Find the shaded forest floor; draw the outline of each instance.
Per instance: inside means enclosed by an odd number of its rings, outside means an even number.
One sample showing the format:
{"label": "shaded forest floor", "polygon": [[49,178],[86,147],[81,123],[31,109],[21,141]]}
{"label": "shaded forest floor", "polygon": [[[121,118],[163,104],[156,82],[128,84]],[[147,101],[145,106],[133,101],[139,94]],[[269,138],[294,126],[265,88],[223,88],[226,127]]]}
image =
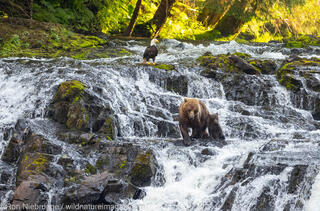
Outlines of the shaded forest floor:
{"label": "shaded forest floor", "polygon": [[37,57],[54,58],[63,56],[70,57],[77,59],[100,58],[107,58],[122,55],[128,55],[131,53],[123,49],[114,49],[110,51],[103,50],[108,47],[108,41],[97,36],[91,36],[75,33],[67,29],[62,25],[53,23],[39,22],[38,21],[18,18],[1,18],[0,21],[1,26],[0,35],[0,43],[1,47],[0,52],[0,57]]}
{"label": "shaded forest floor", "polygon": [[[49,23],[32,20],[17,18],[1,18],[0,21],[1,26],[0,35],[0,57],[37,57],[54,58],[64,56],[79,59],[106,58],[118,56],[130,55],[130,52],[121,48],[115,48],[109,45],[108,37],[103,35],[103,39],[97,36],[87,35],[72,32],[62,25],[53,23]],[[282,41],[285,47],[294,48],[300,48],[312,45],[320,46],[320,38],[309,35],[305,35],[298,38],[291,38]],[[235,41],[250,44],[250,42],[243,37],[237,39]],[[120,38],[128,38],[126,37],[114,35]],[[147,39],[145,38],[136,38],[139,39]]]}

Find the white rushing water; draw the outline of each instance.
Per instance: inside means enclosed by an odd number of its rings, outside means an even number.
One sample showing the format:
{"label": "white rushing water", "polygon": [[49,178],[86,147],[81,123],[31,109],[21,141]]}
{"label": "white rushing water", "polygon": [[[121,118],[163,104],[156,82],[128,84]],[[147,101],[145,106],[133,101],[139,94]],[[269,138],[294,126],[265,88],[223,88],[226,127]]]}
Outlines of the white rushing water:
{"label": "white rushing water", "polygon": [[[200,98],[208,107],[211,113],[218,113],[220,122],[226,136],[227,146],[219,147],[211,143],[204,145],[199,144],[189,147],[179,146],[165,141],[180,138],[177,120],[177,108],[185,96],[175,92],[166,90],[165,79],[161,78],[169,73],[157,73],[150,67],[133,65],[140,60],[145,47],[134,41],[129,41],[126,48],[138,54],[127,57],[120,62],[120,58],[79,61],[67,58],[51,59],[20,59],[16,58],[0,60],[0,149],[2,153],[8,141],[4,139],[3,129],[13,127],[19,118],[44,118],[45,110],[53,96],[56,86],[65,80],[78,80],[84,83],[90,93],[99,97],[106,105],[110,103],[119,124],[119,135],[124,138],[147,140],[160,137],[166,145],[160,148],[156,143],[151,147],[156,150],[158,162],[162,166],[165,182],[162,187],[154,184],[144,189],[146,196],[142,199],[129,201],[130,205],[137,210],[221,210],[233,189],[237,188],[233,201],[232,210],[251,210],[267,187],[269,189],[275,210],[282,210],[290,201],[294,205],[299,199],[306,204],[306,210],[316,210],[319,205],[320,175],[316,177],[311,193],[310,201],[297,193],[286,193],[286,186],[295,167],[289,166],[291,157],[286,161],[288,165],[277,174],[270,171],[260,175],[254,175],[241,185],[237,184],[227,185],[228,173],[238,168],[243,168],[250,152],[259,153],[264,144],[271,145],[274,139],[292,140],[296,136],[309,140],[319,136],[320,130],[311,131],[312,117],[310,111],[296,109],[291,102],[289,92],[279,84],[274,76],[262,76],[251,83],[261,80],[272,85],[266,97],[270,103],[259,102],[260,93],[255,93],[254,105],[247,105],[239,100],[229,100],[226,93],[230,87],[224,86],[221,82],[199,76],[199,67],[186,67],[178,63],[185,59],[193,61],[207,51],[215,55],[239,52],[247,53],[256,58],[282,60],[289,57],[271,46],[252,46],[239,44],[234,41],[222,44],[195,45],[174,40],[165,40],[159,47],[165,51],[156,58],[158,62],[175,64],[178,71],[186,77],[188,90],[186,96]],[[307,149],[315,146],[313,142],[298,144],[294,143],[273,151],[303,153]],[[279,155],[274,156],[267,154],[262,158],[257,157],[257,166],[279,159],[279,162],[284,162]],[[69,146],[64,146],[64,153],[80,160],[89,158],[83,158]],[[163,122],[169,129],[160,135],[158,122]],[[53,199],[54,190],[48,192],[50,205]],[[1,200],[6,200],[13,191],[9,190]],[[48,134],[47,138],[54,142],[59,142]],[[211,155],[203,155],[203,150],[210,151]],[[95,91],[96,86],[102,89],[99,93]]]}

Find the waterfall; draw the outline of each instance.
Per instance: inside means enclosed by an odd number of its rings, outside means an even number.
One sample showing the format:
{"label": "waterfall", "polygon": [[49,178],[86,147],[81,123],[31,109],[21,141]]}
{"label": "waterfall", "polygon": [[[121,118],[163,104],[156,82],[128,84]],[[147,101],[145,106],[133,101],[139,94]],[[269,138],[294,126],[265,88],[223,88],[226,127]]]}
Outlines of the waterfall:
{"label": "waterfall", "polygon": [[[50,104],[59,83],[69,80],[78,80],[85,84],[88,92],[101,100],[103,104],[112,108],[117,122],[117,142],[135,140],[140,144],[154,149],[165,181],[162,186],[156,181],[150,186],[142,188],[147,195],[142,199],[125,201],[137,210],[259,210],[259,205],[273,210],[296,209],[316,210],[319,206],[320,196],[318,192],[320,185],[318,157],[320,131],[312,117],[311,111],[296,107],[288,90],[281,86],[274,75],[250,76],[250,82],[236,88],[243,88],[243,92],[236,96],[230,94],[234,88],[216,79],[206,78],[200,75],[201,69],[195,59],[208,51],[215,55],[239,52],[246,53],[257,59],[272,59],[281,62],[288,57],[280,46],[254,46],[239,44],[234,41],[222,44],[212,43],[207,45],[186,43],[174,40],[163,40],[157,62],[174,64],[176,71],[167,72],[150,66],[139,65],[144,48],[139,41],[132,40],[126,43],[126,47],[137,54],[120,58],[88,60],[80,61],[68,58],[47,59],[21,58],[0,59],[0,150],[2,155],[8,143],[9,132],[19,119],[28,118],[37,126],[36,131],[50,141],[62,147],[62,153],[57,157],[66,156],[72,157],[77,164],[77,168],[82,169],[84,160],[94,164],[97,160],[97,155],[91,153],[86,157],[77,151],[73,145],[65,143],[55,136],[53,126],[47,122],[46,107]],[[197,97],[205,103],[211,113],[218,113],[220,124],[226,136],[227,146],[216,145],[215,141],[199,142],[189,147],[176,144],[181,138],[177,120],[178,108],[184,97]],[[13,193],[15,187],[13,183],[0,190],[1,206],[5,204]],[[48,202],[50,206],[58,194],[54,186],[48,192]],[[252,99],[243,99],[247,90],[258,90]],[[0,162],[0,166],[14,172],[17,167]],[[176,85],[178,90],[168,89],[168,83]],[[184,49],[177,49],[181,44]],[[295,178],[296,173],[302,178]]]}

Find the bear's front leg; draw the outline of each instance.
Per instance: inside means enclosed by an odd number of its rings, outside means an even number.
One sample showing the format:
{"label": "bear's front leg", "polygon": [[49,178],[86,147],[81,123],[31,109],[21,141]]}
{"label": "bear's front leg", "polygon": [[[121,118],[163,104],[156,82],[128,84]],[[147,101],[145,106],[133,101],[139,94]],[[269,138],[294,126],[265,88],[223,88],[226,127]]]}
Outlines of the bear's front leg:
{"label": "bear's front leg", "polygon": [[199,128],[192,128],[192,133],[191,138],[196,138],[196,139],[200,138],[200,132]]}
{"label": "bear's front leg", "polygon": [[179,124],[179,126],[181,133],[183,137],[183,141],[186,146],[190,146],[191,144],[191,138],[190,138],[188,133],[188,129],[186,125]]}

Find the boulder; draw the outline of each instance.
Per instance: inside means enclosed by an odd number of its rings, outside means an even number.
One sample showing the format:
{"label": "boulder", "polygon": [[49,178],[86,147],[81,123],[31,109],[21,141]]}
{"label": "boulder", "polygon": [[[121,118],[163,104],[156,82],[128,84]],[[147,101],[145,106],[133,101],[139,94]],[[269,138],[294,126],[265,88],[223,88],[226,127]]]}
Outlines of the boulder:
{"label": "boulder", "polygon": [[260,60],[254,59],[256,60],[250,60],[249,63],[250,64],[255,67],[259,69],[262,74],[271,75],[275,74],[275,72],[277,68],[277,66],[275,62],[271,60]]}
{"label": "boulder", "polygon": [[71,188],[67,189],[62,198],[62,203],[66,205],[75,204],[92,204],[99,205],[108,204],[113,205],[121,203],[121,200],[127,198],[131,198],[138,193],[135,192],[141,192],[135,187],[117,178],[111,173],[107,171],[98,174],[86,177],[79,185],[70,187]]}
{"label": "boulder", "polygon": [[96,96],[91,94],[81,82],[74,80],[61,83],[51,103],[48,108],[48,113],[49,117],[58,122],[65,125],[66,128],[76,130],[87,132],[92,131],[92,132],[104,134],[105,137],[109,137],[111,139],[115,139],[115,124],[113,116],[113,112],[110,106],[105,104]]}
{"label": "boulder", "polygon": [[[31,177],[27,180],[22,181],[16,189],[14,193],[11,201],[11,205],[23,207],[24,206],[38,206],[39,207],[33,209],[42,210],[46,210],[48,201],[48,194],[47,196],[49,180],[46,176],[40,175],[38,175],[36,176]],[[26,210],[32,210],[32,208],[30,207],[30,208]]]}
{"label": "boulder", "polygon": [[215,78],[216,76],[216,71],[220,70],[221,71],[229,73],[236,73],[240,74],[243,73],[253,75],[259,75],[261,74],[259,69],[247,62],[247,61],[250,57],[251,56],[243,53],[227,54],[222,54],[215,56],[213,56],[209,51],[202,56],[197,59],[199,61],[202,66],[203,66],[207,68],[200,73],[200,74],[206,77],[211,78]]}
{"label": "boulder", "polygon": [[129,175],[130,175],[130,182],[136,186],[142,187],[151,185],[152,179],[155,175],[157,168],[157,164],[155,161],[155,157],[151,150],[147,151],[148,152],[138,154],[138,155],[134,163]]}

